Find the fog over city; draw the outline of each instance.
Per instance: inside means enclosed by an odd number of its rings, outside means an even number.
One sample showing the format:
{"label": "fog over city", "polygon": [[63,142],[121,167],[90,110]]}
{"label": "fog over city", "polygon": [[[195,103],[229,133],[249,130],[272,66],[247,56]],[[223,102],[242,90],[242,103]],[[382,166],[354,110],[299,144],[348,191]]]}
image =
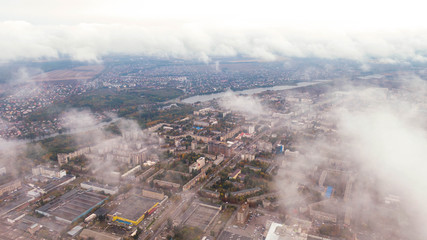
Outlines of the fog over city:
{"label": "fog over city", "polygon": [[427,19],[420,1],[298,1],[228,1],[205,2],[192,0],[124,1],[77,0],[68,2],[48,0],[32,1],[0,1],[0,235],[8,239],[148,239],[385,240],[426,240],[427,203],[427,124]]}
{"label": "fog over city", "polygon": [[[303,166],[329,160],[332,154],[354,166],[354,173],[361,182],[353,193],[354,199],[346,204],[351,206],[354,214],[365,212],[365,217],[374,229],[380,233],[386,229],[387,225],[382,218],[381,209],[372,210],[379,202],[378,195],[390,193],[405,196],[405,200],[402,204],[408,219],[399,224],[399,230],[402,235],[409,235],[411,239],[422,239],[427,236],[422,226],[426,221],[423,211],[426,199],[424,187],[427,180],[424,173],[425,165],[424,156],[427,144],[426,127],[425,122],[420,119],[425,119],[425,113],[418,104],[425,102],[425,82],[414,76],[405,76],[400,79],[404,86],[411,94],[395,97],[390,96],[384,89],[361,86],[355,86],[347,85],[343,91],[332,97],[339,98],[342,103],[328,113],[328,118],[337,124],[337,129],[334,133],[339,141],[331,141],[319,139],[314,142],[302,142],[301,150],[306,153],[299,160],[303,162]],[[289,194],[290,189],[286,185],[282,187],[285,194]],[[392,239],[399,239],[404,236],[388,236]]]}

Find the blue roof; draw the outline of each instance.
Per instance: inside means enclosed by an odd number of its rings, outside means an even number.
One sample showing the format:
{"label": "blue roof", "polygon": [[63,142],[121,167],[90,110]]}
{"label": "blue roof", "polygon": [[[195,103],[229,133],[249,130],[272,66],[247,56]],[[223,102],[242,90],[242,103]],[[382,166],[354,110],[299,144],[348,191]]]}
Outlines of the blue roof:
{"label": "blue roof", "polygon": [[332,186],[328,186],[326,192],[326,194],[325,194],[327,198],[330,198],[332,194],[333,190],[333,187]]}
{"label": "blue roof", "polygon": [[116,219],[117,222],[123,223],[128,225],[132,225],[132,223],[124,220]]}

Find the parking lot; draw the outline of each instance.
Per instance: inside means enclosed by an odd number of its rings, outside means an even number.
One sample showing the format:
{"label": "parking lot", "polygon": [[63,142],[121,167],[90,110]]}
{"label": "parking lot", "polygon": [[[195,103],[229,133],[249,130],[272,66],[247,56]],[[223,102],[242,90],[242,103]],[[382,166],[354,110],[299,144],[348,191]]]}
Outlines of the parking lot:
{"label": "parking lot", "polygon": [[252,211],[251,210],[248,220],[245,225],[241,226],[235,224],[230,226],[227,226],[225,230],[229,232],[253,239],[257,239],[261,240],[264,239],[263,234],[266,230],[266,226],[265,226],[267,221],[271,221],[280,222],[280,219],[272,214],[268,214]]}
{"label": "parking lot", "polygon": [[184,215],[184,220],[183,224],[186,225],[195,227],[199,228],[204,231],[208,228],[209,224],[214,221],[214,219],[218,214],[221,210],[217,207],[198,203],[193,203],[191,206]]}

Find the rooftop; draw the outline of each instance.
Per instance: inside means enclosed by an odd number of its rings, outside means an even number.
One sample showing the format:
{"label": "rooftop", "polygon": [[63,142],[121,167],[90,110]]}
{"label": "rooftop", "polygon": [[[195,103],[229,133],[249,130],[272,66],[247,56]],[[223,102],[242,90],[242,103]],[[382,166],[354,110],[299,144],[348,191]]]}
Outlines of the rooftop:
{"label": "rooftop", "polygon": [[83,184],[84,184],[100,188],[102,188],[114,191],[115,190],[117,190],[117,187],[108,185],[109,184],[105,185],[94,182],[83,182]]}
{"label": "rooftop", "polygon": [[84,216],[88,214],[92,209],[101,204],[108,198],[107,196],[89,191],[84,191],[78,188],[76,188],[62,195],[59,199],[55,199],[41,207],[36,210],[38,212],[44,215],[49,216],[54,216],[58,219],[70,223],[75,221],[79,218]]}
{"label": "rooftop", "polygon": [[121,202],[119,206],[111,212],[113,214],[112,215],[127,219],[134,221],[137,221],[141,216],[158,202],[158,200],[137,195],[131,195],[130,197]]}

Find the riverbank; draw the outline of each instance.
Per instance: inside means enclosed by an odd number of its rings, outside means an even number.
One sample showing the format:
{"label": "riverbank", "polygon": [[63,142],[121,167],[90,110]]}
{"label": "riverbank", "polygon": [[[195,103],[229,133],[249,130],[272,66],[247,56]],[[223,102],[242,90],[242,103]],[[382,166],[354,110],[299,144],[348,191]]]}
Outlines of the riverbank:
{"label": "riverbank", "polygon": [[[316,81],[304,82],[299,82],[293,85],[284,85],[269,87],[265,87],[249,89],[238,91],[234,91],[234,93],[238,94],[251,95],[259,93],[266,91],[276,91],[294,89],[323,83],[327,83],[331,81],[332,80],[314,80]],[[192,104],[198,102],[204,102],[219,98],[220,98],[226,95],[226,92],[218,92],[220,93],[216,93],[201,95],[197,95],[186,98],[180,100],[178,99],[174,99],[178,102],[186,103],[188,104]]]}

